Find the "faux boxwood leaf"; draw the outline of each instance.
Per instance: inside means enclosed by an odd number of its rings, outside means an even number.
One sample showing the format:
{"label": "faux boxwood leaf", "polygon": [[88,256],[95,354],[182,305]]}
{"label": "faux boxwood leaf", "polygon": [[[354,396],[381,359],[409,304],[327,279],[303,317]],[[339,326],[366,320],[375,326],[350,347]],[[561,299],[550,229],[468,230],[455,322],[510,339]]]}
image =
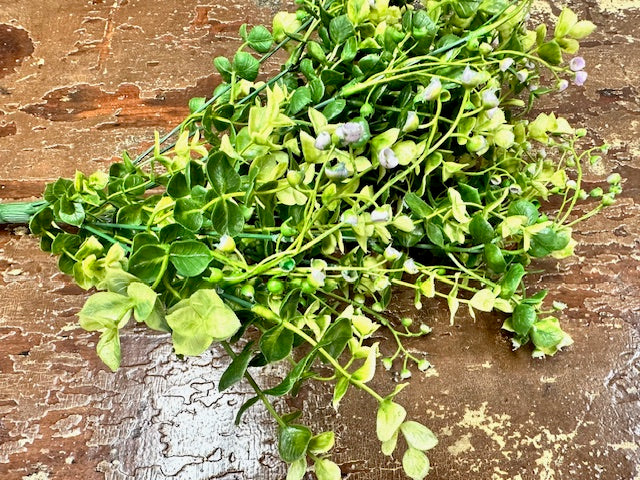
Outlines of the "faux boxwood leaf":
{"label": "faux boxwood leaf", "polygon": [[236,204],[230,201],[220,201],[213,205],[211,216],[211,221],[214,229],[219,235],[227,234],[234,236],[241,232],[244,224],[244,216],[241,208]]}
{"label": "faux boxwood leaf", "polygon": [[418,450],[425,451],[434,448],[438,442],[437,438],[432,431],[420,423],[413,421],[406,421],[400,427],[400,429],[410,447]]}
{"label": "faux boxwood leaf", "polygon": [[220,298],[214,290],[202,289],[196,292],[190,297],[179,302],[172,308],[166,318],[168,324],[172,330],[172,336],[175,353],[183,355],[200,355],[210,346],[212,342],[226,339],[232,336],[240,327],[240,323],[236,315]]}
{"label": "faux boxwood leaf", "polygon": [[519,335],[524,336],[528,334],[537,317],[535,308],[527,304],[520,304],[514,308],[511,320],[511,325],[514,331]]}
{"label": "faux boxwood leaf", "polygon": [[202,242],[195,240],[183,240],[171,244],[169,255],[170,262],[176,267],[177,274],[187,277],[194,277],[200,275],[208,266],[212,258],[212,254],[209,248]]}
{"label": "faux boxwood leaf", "polygon": [[291,352],[293,344],[293,333],[282,326],[278,325],[263,333],[259,343],[260,349],[269,363],[281,360],[287,357]]}
{"label": "faux boxwood leaf", "polygon": [[341,15],[333,18],[330,22],[329,27],[329,32],[332,39],[336,44],[340,44],[356,33],[353,26],[347,15]]}
{"label": "faux boxwood leaf", "polygon": [[306,453],[308,445],[312,436],[311,430],[305,426],[299,425],[288,425],[279,428],[278,435],[278,447],[281,458],[286,462],[293,462],[303,457]]}
{"label": "faux boxwood leaf", "polygon": [[310,88],[306,86],[303,86],[296,89],[293,94],[290,100],[289,108],[289,112],[294,115],[303,110],[306,106],[310,104],[312,100]]}
{"label": "faux boxwood leaf", "polygon": [[186,229],[194,232],[198,231],[202,227],[204,218],[200,209],[202,205],[201,203],[189,198],[181,198],[176,201],[174,209],[174,217],[176,221]]}
{"label": "faux boxwood leaf", "polygon": [[249,362],[253,353],[251,349],[251,343],[248,343],[240,354],[235,357],[220,378],[218,390],[221,392],[225,390],[241,380],[246,372]]}
{"label": "faux boxwood leaf", "polygon": [[247,52],[238,51],[235,55],[233,61],[233,69],[239,77],[249,81],[254,81],[258,76],[260,64],[257,59]]}
{"label": "faux boxwood leaf", "polygon": [[129,273],[137,277],[144,282],[148,284],[153,284],[156,280],[158,276],[164,273],[163,269],[166,264],[166,257],[168,253],[165,247],[154,245],[144,245],[132,255],[129,261]]}
{"label": "faux boxwood leaf", "polygon": [[253,28],[252,28],[248,35],[247,40],[251,48],[260,53],[265,53],[269,51],[273,43],[273,39],[272,35],[267,28],[261,25],[259,25]]}
{"label": "faux boxwood leaf", "polygon": [[422,451],[409,447],[405,453],[402,460],[403,469],[406,475],[413,480],[423,480],[428,475],[430,468],[430,464],[426,455]]}

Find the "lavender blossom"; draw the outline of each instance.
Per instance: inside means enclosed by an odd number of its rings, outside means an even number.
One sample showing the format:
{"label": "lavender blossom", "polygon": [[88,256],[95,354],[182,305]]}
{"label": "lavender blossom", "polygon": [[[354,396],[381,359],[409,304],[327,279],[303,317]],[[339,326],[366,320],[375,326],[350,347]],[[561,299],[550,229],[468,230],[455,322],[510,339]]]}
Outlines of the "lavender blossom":
{"label": "lavender blossom", "polygon": [[569,84],[569,82],[565,79],[563,79],[558,82],[557,87],[558,91],[561,92],[565,91],[568,88]]}
{"label": "lavender blossom", "polygon": [[331,143],[331,135],[327,132],[321,132],[317,137],[314,144],[315,148],[319,150],[325,150]]}
{"label": "lavender blossom", "polygon": [[383,149],[378,153],[378,159],[381,166],[386,169],[392,169],[398,166],[399,162],[395,154],[391,148],[387,147]]}
{"label": "lavender blossom", "polygon": [[576,72],[580,71],[584,69],[586,65],[584,58],[579,56],[574,58],[569,62],[569,66],[572,71]]}
{"label": "lavender blossom", "polygon": [[588,76],[587,72],[583,71],[579,71],[575,73],[574,84],[577,86],[583,86],[586,81],[588,77]]}
{"label": "lavender blossom", "polygon": [[352,122],[347,122],[336,129],[335,133],[342,142],[343,144],[347,145],[359,142],[362,138],[364,134],[364,129],[362,125],[358,123]]}

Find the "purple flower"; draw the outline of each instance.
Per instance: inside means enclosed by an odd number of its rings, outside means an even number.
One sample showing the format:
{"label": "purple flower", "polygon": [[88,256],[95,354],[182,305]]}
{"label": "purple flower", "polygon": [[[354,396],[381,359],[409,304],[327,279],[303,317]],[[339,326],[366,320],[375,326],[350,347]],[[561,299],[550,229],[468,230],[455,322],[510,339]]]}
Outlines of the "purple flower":
{"label": "purple flower", "polygon": [[331,180],[336,180],[334,181],[342,180],[348,177],[349,173],[344,163],[340,162],[333,168],[329,167],[325,169],[325,173],[327,177]]}
{"label": "purple flower", "polygon": [[563,79],[559,81],[557,85],[557,88],[559,92],[562,92],[568,88],[569,84],[569,82],[565,79]]}
{"label": "purple flower", "polygon": [[386,169],[392,169],[398,166],[399,162],[395,154],[391,148],[387,147],[383,149],[378,153],[378,159],[381,166]]}
{"label": "purple flower", "polygon": [[575,73],[574,84],[578,86],[583,86],[586,81],[588,77],[588,76],[587,72],[583,71],[579,71]]}
{"label": "purple flower", "polygon": [[584,69],[586,65],[586,63],[583,57],[575,57],[569,62],[569,66],[572,71],[576,72],[580,71]]}
{"label": "purple flower", "polygon": [[359,123],[351,122],[347,122],[336,129],[335,133],[345,145],[356,143],[361,140],[364,134],[364,130],[363,126]]}
{"label": "purple flower", "polygon": [[315,148],[319,149],[320,150],[325,150],[331,143],[331,135],[327,132],[321,132],[317,137],[314,144]]}

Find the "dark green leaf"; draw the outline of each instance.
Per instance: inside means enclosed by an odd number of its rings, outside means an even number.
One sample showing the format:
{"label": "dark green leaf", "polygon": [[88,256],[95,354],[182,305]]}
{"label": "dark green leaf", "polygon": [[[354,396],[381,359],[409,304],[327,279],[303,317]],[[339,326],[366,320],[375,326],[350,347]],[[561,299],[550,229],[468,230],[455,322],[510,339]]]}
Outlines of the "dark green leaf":
{"label": "dark green leaf", "polygon": [[538,54],[542,60],[547,62],[552,65],[559,65],[562,61],[562,52],[559,44],[554,40],[541,45],[538,50]]}
{"label": "dark green leaf", "polygon": [[221,392],[225,390],[241,380],[246,372],[252,353],[251,347],[252,343],[248,343],[244,348],[240,354],[235,357],[220,378],[218,390]]}
{"label": "dark green leaf", "polygon": [[293,389],[304,373],[307,366],[315,356],[315,352],[312,352],[302,359],[294,366],[283,380],[276,386],[264,391],[265,394],[276,396],[281,396],[288,393]]}
{"label": "dark green leaf", "polygon": [[341,55],[341,59],[345,62],[351,62],[355,57],[357,53],[358,49],[358,43],[356,37],[352,36],[353,37],[348,38],[342,50]]}
{"label": "dark green leaf", "polygon": [[535,308],[530,305],[525,304],[521,304],[516,306],[511,318],[511,325],[514,331],[519,335],[524,336],[528,334],[537,317]]}
{"label": "dark green leaf", "polygon": [[167,185],[167,193],[174,199],[188,196],[190,193],[190,189],[185,176],[183,172],[174,173]]}
{"label": "dark green leaf", "polygon": [[523,265],[519,263],[512,264],[500,283],[501,290],[500,293],[500,297],[507,299],[511,298],[519,286],[522,279],[525,274],[525,269]]}
{"label": "dark green leaf", "polygon": [[506,267],[506,262],[504,259],[501,249],[497,246],[490,243],[486,243],[484,248],[484,252],[485,260],[489,268],[496,273],[501,273],[505,271]]}
{"label": "dark green leaf", "polygon": [[321,72],[320,78],[326,86],[334,86],[342,84],[344,81],[344,75],[341,73],[334,70],[326,69]]}
{"label": "dark green leaf", "polygon": [[426,219],[433,213],[433,209],[421,198],[413,192],[409,192],[404,196],[404,201],[409,208],[413,214],[422,219]]}
{"label": "dark green leaf", "polygon": [[354,35],[355,31],[353,25],[346,14],[334,18],[330,21],[329,30],[330,35],[333,41],[337,44],[341,44],[350,37]]}
{"label": "dark green leaf", "polygon": [[85,213],[82,204],[68,200],[64,197],[59,200],[59,209],[58,216],[60,221],[69,225],[78,226],[82,225],[85,218]]}
{"label": "dark green leaf", "polygon": [[343,99],[337,99],[330,102],[323,110],[322,112],[329,122],[342,113],[346,105],[346,101]]}
{"label": "dark green leaf", "polygon": [[291,352],[293,344],[293,333],[289,330],[280,325],[278,325],[266,331],[262,336],[259,343],[260,349],[269,363],[281,360],[287,357]]}
{"label": "dark green leaf", "polygon": [[316,78],[311,80],[309,84],[309,88],[311,96],[312,101],[318,103],[323,99],[325,91],[324,84],[320,78]]}
{"label": "dark green leaf", "polygon": [[290,100],[289,109],[290,114],[294,115],[299,112],[303,110],[306,106],[310,104],[312,100],[310,90],[308,86],[303,86],[296,89],[293,94]]}
{"label": "dark green leaf", "polygon": [[215,58],[213,62],[216,69],[220,74],[224,82],[231,82],[231,76],[233,69],[230,61],[226,57],[220,56]]}
{"label": "dark green leaf", "polygon": [[159,245],[158,237],[154,233],[148,232],[140,232],[134,236],[133,241],[132,247],[132,251],[135,252],[145,245]]}
{"label": "dark green leaf", "polygon": [[230,201],[220,201],[214,204],[211,215],[212,226],[219,235],[227,234],[234,236],[241,232],[244,225],[244,217],[241,208],[236,204]]}
{"label": "dark green leaf", "polygon": [[164,268],[166,268],[166,258],[168,253],[165,247],[154,245],[144,245],[130,257],[128,271],[145,283],[149,284],[153,284],[160,275],[164,274]]}
{"label": "dark green leaf", "polygon": [[538,208],[532,203],[526,200],[520,199],[510,204],[508,211],[508,216],[516,216],[518,215],[527,217],[528,221],[527,225],[531,225],[535,223],[539,217]]}
{"label": "dark green leaf", "polygon": [[239,425],[242,417],[245,412],[259,400],[259,397],[256,396],[249,399],[245,402],[242,405],[239,409],[236,415],[234,423],[237,427]]}
{"label": "dark green leaf", "polygon": [[222,195],[226,193],[231,193],[239,191],[241,183],[240,176],[229,162],[227,155],[220,151],[217,151],[208,158],[206,166],[207,176],[214,190],[218,195]]}
{"label": "dark green leaf", "polygon": [[353,335],[351,323],[349,319],[343,317],[334,322],[326,331],[319,342],[317,348],[323,348],[328,354],[334,358],[338,358]]}
{"label": "dark green leaf", "polygon": [[312,433],[310,429],[301,425],[288,425],[279,428],[278,435],[278,447],[281,459],[286,462],[290,463],[302,457],[306,454],[307,448],[312,436]]}
{"label": "dark green leaf", "polygon": [[177,274],[188,277],[195,277],[205,271],[212,258],[212,254],[209,248],[202,242],[195,240],[185,240],[176,242],[171,244],[169,255],[170,262],[176,267]]}
{"label": "dark green leaf", "polygon": [[201,110],[206,102],[206,98],[204,97],[194,97],[189,100],[189,107],[190,113],[195,113]]}
{"label": "dark green leaf", "polygon": [[257,59],[247,52],[240,51],[235,54],[233,62],[233,68],[239,77],[249,81],[254,81],[258,75],[260,65]]}
{"label": "dark green leaf", "polygon": [[190,231],[196,232],[202,227],[203,219],[201,208],[201,203],[189,198],[181,198],[176,201],[176,204],[174,210],[174,217],[176,221],[185,228]]}
{"label": "dark green leaf", "polygon": [[444,247],[444,235],[442,229],[436,224],[432,222],[428,222],[426,226],[426,232],[427,236],[431,243],[442,248]]}
{"label": "dark green leaf", "polygon": [[45,231],[49,230],[53,221],[53,212],[50,207],[46,207],[37,212],[31,219],[29,223],[29,228],[32,234],[37,235],[42,235]]}
{"label": "dark green leaf", "polygon": [[469,225],[470,233],[474,241],[479,244],[489,243],[494,238],[495,234],[494,230],[490,223],[479,213],[476,213],[473,217]]}
{"label": "dark green leaf", "polygon": [[261,25],[258,25],[251,30],[248,35],[247,40],[251,48],[260,53],[265,53],[269,51],[271,47],[273,42],[273,38],[271,34],[268,29]]}
{"label": "dark green leaf", "polygon": [[58,255],[66,251],[73,254],[77,250],[80,245],[82,241],[81,237],[77,235],[73,234],[63,233],[59,233],[53,241],[51,248],[51,252],[56,255]]}

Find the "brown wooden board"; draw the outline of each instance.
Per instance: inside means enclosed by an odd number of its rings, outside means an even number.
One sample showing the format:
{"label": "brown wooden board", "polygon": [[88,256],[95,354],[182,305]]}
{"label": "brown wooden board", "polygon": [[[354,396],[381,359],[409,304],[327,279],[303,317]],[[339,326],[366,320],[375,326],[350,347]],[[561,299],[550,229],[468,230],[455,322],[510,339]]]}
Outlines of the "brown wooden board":
{"label": "brown wooden board", "polygon": [[[601,181],[610,170],[623,174],[625,189],[616,206],[576,227],[577,255],[567,260],[538,262],[547,273],[538,276],[532,288],[550,288],[550,297],[567,303],[564,323],[576,345],[552,359],[533,360],[526,349],[513,353],[497,316],[483,315],[475,322],[463,315],[450,327],[445,304],[433,302],[417,313],[407,292],[395,291],[391,314],[408,315],[432,325],[435,333],[408,346],[424,353],[435,367],[426,374],[414,371],[411,385],[399,398],[412,415],[438,433],[440,444],[431,454],[433,480],[535,480],[571,479],[640,480],[640,219],[640,163],[640,0],[574,0],[567,2],[538,2],[538,16],[556,15],[566,3],[600,27],[582,48],[590,76],[587,86],[547,100],[538,110],[553,108],[576,124],[588,126],[592,140],[613,145],[600,166],[589,172],[589,182]],[[264,410],[256,406],[238,429],[233,427],[234,412],[250,392],[244,384],[220,395],[214,387],[228,361],[216,348],[201,357],[181,361],[172,355],[168,336],[130,329],[123,339],[123,369],[112,375],[95,356],[96,337],[77,328],[75,315],[88,295],[57,271],[55,260],[39,251],[37,243],[22,227],[0,231],[0,480],[137,479],[282,479],[285,471],[277,457],[273,426]],[[106,167],[124,148],[136,154],[149,144],[155,128],[164,133],[182,119],[189,97],[209,95],[218,81],[211,64],[212,57],[235,51],[239,25],[267,22],[280,5],[261,0],[202,2],[195,0],[136,1],[72,0],[47,2],[0,0],[0,200],[27,200],[38,196],[47,180]],[[374,426],[375,404],[352,391],[337,414],[330,406],[330,393],[324,385],[312,385],[289,405],[304,406],[313,429],[336,428],[336,457],[347,479],[390,480],[403,478],[398,464],[381,456]],[[380,370],[374,382],[387,390],[396,382],[392,375]]]}

